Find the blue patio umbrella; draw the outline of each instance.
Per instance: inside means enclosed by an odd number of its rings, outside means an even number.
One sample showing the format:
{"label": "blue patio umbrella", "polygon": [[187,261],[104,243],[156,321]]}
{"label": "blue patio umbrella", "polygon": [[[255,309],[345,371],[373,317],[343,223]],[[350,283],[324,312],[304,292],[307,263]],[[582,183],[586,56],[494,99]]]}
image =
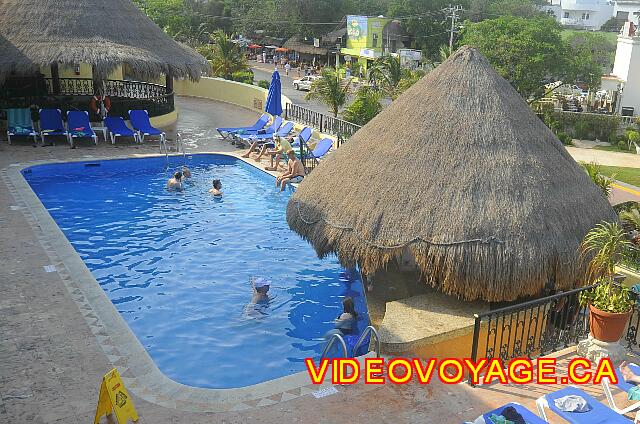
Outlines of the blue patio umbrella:
{"label": "blue patio umbrella", "polygon": [[278,71],[274,71],[272,77],[265,108],[266,112],[272,115],[281,115],[283,110],[282,108],[281,95],[281,84],[280,77]]}

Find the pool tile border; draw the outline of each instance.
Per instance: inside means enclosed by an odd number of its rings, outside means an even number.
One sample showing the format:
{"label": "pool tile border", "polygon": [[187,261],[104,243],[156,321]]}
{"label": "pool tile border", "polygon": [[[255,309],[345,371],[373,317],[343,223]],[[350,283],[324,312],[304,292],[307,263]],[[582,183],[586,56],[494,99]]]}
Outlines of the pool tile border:
{"label": "pool tile border", "polygon": [[[169,378],[160,371],[138,339],[132,332],[68,240],[20,173],[23,169],[36,165],[87,161],[88,157],[65,160],[45,160],[11,164],[0,172],[1,177],[15,201],[16,211],[22,213],[61,279],[69,295],[73,299],[102,350],[112,365],[118,369],[129,391],[149,402],[168,408],[191,412],[230,412],[247,410],[289,401],[309,394],[332,384],[312,385],[306,372],[302,372],[246,387],[226,389],[209,389],[193,387],[181,384]],[[114,160],[164,156],[155,154],[137,154],[133,155],[99,157],[91,156],[92,160]],[[193,154],[220,154],[242,159],[233,154],[218,152],[199,152]],[[247,163],[261,170],[257,165],[243,159]]]}

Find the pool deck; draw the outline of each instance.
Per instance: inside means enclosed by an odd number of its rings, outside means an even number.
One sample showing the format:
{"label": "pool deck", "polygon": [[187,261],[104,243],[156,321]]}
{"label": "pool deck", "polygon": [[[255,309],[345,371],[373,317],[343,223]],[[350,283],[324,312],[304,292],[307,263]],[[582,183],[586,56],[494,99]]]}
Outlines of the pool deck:
{"label": "pool deck", "polygon": [[[108,335],[113,329],[91,310],[83,306],[83,297],[90,307],[95,297],[88,298],[71,276],[65,258],[59,256],[59,246],[47,237],[48,229],[41,226],[41,220],[24,200],[12,177],[20,164],[36,161],[75,160],[158,154],[157,143],[141,146],[126,144],[113,146],[102,142],[96,147],[83,142],[73,151],[62,141],[55,147],[35,147],[24,141],[8,146],[4,141],[0,145],[0,168],[3,182],[0,186],[0,253],[4,259],[0,271],[0,423],[87,423],[93,420],[102,375],[115,366],[122,370],[126,381],[132,381],[128,371],[137,372],[122,362],[121,351],[128,350]],[[270,387],[262,396],[234,399],[218,412],[208,410],[207,400],[181,399],[179,393],[163,393],[134,386],[128,387],[143,423],[270,423],[297,422],[334,423],[382,422],[397,423],[450,423],[473,419],[483,412],[514,400],[534,410],[536,397],[557,388],[553,386],[493,386],[475,389],[463,384],[448,386],[435,382],[425,387],[416,384],[371,386],[363,385],[337,386],[338,393],[317,399],[312,392],[318,388],[301,382],[293,388]],[[232,106],[203,100],[182,98],[177,100],[181,111],[179,125],[189,152],[223,152],[237,155],[240,151],[214,137],[216,126],[242,124],[254,119],[255,113]],[[600,388],[588,386],[585,390],[604,401]],[[560,357],[563,364],[574,354],[568,350]],[[217,366],[213,357],[210,366]]]}

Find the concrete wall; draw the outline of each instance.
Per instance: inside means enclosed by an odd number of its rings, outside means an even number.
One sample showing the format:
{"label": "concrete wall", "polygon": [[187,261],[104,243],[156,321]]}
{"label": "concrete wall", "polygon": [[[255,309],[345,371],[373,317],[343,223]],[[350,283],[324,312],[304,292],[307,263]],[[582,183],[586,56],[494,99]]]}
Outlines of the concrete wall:
{"label": "concrete wall", "polygon": [[631,38],[627,37],[619,37],[618,42],[614,67],[613,74],[617,77],[625,81],[623,91],[621,102],[621,107],[633,107],[636,115],[640,114],[640,79],[637,77],[640,73],[640,37]]}

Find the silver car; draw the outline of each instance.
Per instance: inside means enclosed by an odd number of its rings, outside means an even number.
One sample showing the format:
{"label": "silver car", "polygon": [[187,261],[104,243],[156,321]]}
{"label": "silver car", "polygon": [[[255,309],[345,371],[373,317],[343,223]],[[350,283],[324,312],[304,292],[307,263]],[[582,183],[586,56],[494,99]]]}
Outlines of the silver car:
{"label": "silver car", "polygon": [[320,77],[316,76],[306,76],[299,79],[297,79],[293,81],[293,85],[296,90],[310,90],[312,83]]}

